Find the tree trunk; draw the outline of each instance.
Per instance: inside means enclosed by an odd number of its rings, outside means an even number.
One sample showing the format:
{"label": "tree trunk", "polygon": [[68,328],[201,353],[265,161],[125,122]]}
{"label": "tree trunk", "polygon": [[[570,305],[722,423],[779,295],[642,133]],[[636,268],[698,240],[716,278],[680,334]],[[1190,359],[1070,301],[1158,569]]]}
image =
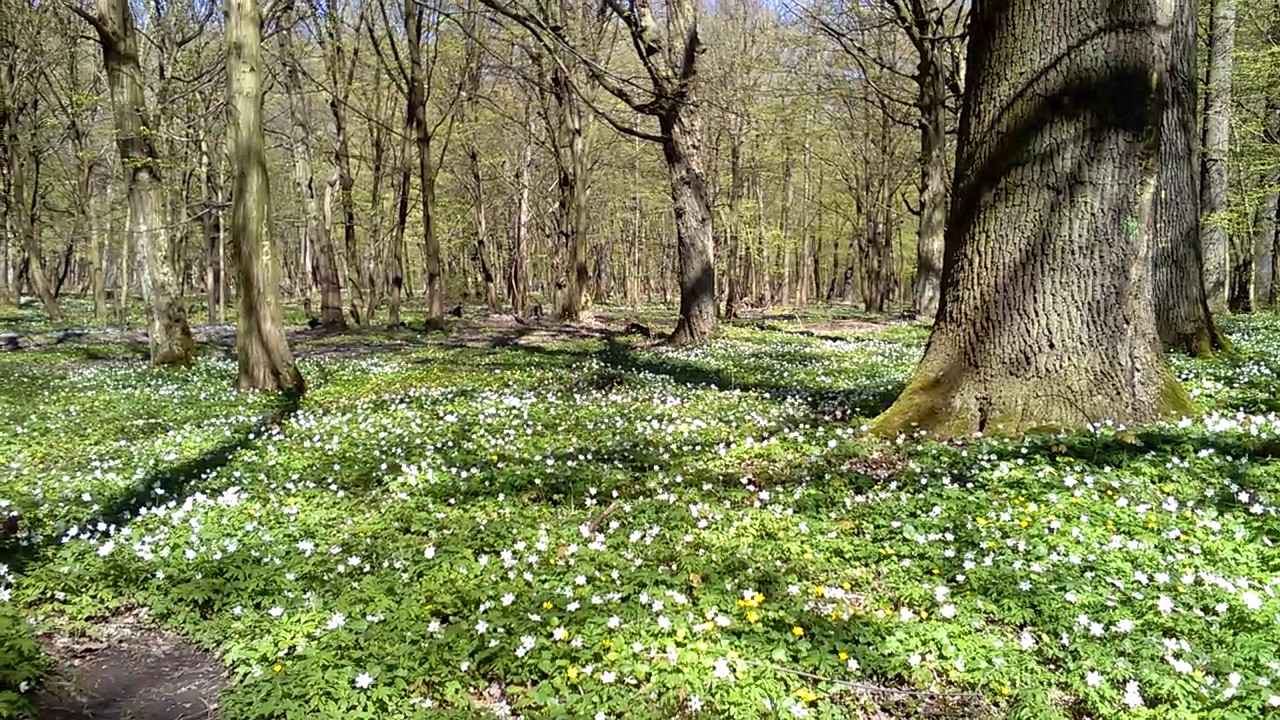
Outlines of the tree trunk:
{"label": "tree trunk", "polygon": [[203,135],[200,140],[200,160],[204,202],[201,225],[203,229],[206,252],[206,284],[208,321],[211,325],[217,322],[221,299],[221,240],[220,193],[212,165],[208,137]]}
{"label": "tree trunk", "polygon": [[[430,130],[427,123],[425,78],[426,72],[421,49],[423,30],[424,6],[413,0],[405,0],[404,11],[410,66],[408,112],[417,151],[421,202],[424,262],[426,273],[427,313],[429,323],[438,323],[444,318],[441,276],[440,247],[434,225],[434,187],[435,175],[430,144]],[[402,287],[393,280],[393,298],[397,299]],[[398,306],[397,316],[390,324],[398,324]]]}
{"label": "tree trunk", "polygon": [[311,252],[311,263],[303,267],[308,277],[313,276],[320,289],[321,309],[319,319],[321,326],[330,330],[345,330],[346,326],[335,253],[328,227],[322,220],[320,206],[315,187],[311,141],[313,130],[302,87],[300,61],[295,53],[292,28],[301,21],[296,11],[288,12],[278,32],[284,68],[284,84],[291,124],[290,140],[294,163],[294,179],[301,203],[304,239]]}
{"label": "tree trunk", "polygon": [[1205,357],[1222,344],[1212,322],[1206,298],[1200,232],[1200,193],[1195,142],[1196,112],[1195,42],[1198,0],[1179,1],[1173,30],[1170,63],[1165,81],[1158,157],[1159,179],[1154,211],[1156,231],[1153,258],[1155,308],[1159,333],[1166,349]]}
{"label": "tree trunk", "polygon": [[1229,178],[1228,153],[1230,137],[1233,58],[1235,41],[1235,0],[1211,0],[1206,100],[1204,108],[1202,165],[1201,212],[1205,224],[1203,234],[1204,274],[1208,308],[1215,313],[1226,310],[1228,285],[1229,241],[1226,230],[1217,221],[1217,214],[1226,210]]}
{"label": "tree trunk", "polygon": [[[558,66],[552,74],[551,83],[558,113],[557,121],[554,127],[557,157],[560,173],[559,183],[560,193],[558,212],[559,230],[563,246],[567,252],[567,271],[559,311],[561,318],[567,321],[576,321],[581,318],[589,279],[586,244],[588,223],[586,199],[588,164],[583,112],[573,84],[577,80]],[[562,13],[568,9],[562,0]],[[572,58],[564,58],[566,63],[573,63]]]}
{"label": "tree trunk", "polygon": [[1258,211],[1253,252],[1253,282],[1251,306],[1257,310],[1274,307],[1274,274],[1275,248],[1277,233],[1277,213],[1280,208],[1279,196],[1274,192],[1268,192],[1264,197]]}
{"label": "tree trunk", "polygon": [[947,163],[945,124],[945,77],[940,58],[931,55],[928,62],[922,59],[919,83],[918,107],[921,113],[920,137],[919,220],[917,239],[916,272],[913,287],[913,309],[917,318],[931,320],[936,316],[940,293],[947,201],[945,179]]}
{"label": "tree trunk", "polygon": [[261,26],[257,0],[227,0],[227,68],[229,120],[232,126],[232,159],[234,170],[231,234],[237,257],[240,300],[237,324],[238,388],[245,389],[280,390],[301,395],[305,387],[285,337],[279,294],[280,270],[274,241],[269,231],[270,197],[262,121],[262,85]]}
{"label": "tree trunk", "polygon": [[1231,269],[1229,281],[1229,290],[1228,309],[1234,313],[1249,313],[1254,309],[1252,305],[1251,285],[1254,273],[1253,260],[1253,239],[1247,235],[1241,234],[1234,237],[1229,237],[1230,247]]}
{"label": "tree trunk", "polygon": [[[399,183],[397,191],[397,208],[396,223],[391,244],[389,261],[390,279],[390,293],[388,311],[388,327],[396,328],[400,325],[400,313],[404,281],[403,275],[404,269],[403,253],[411,187],[411,178],[410,155],[407,131],[401,143],[399,159]],[[429,316],[428,323],[437,322],[442,318],[442,312],[440,317]]]}
{"label": "tree trunk", "polygon": [[[157,365],[187,365],[194,359],[195,344],[191,336],[184,305],[176,292],[169,237],[166,226],[164,194],[160,171],[162,161],[155,140],[155,129],[148,117],[146,97],[142,84],[136,30],[129,3],[124,0],[98,0],[98,16],[82,14],[97,30],[102,48],[113,107],[116,138],[128,192],[129,218],[128,235],[134,238],[137,248],[143,297],[147,310],[151,363]],[[122,286],[127,288],[127,273],[122,279]]]}
{"label": "tree trunk", "polygon": [[956,179],[948,218],[940,308],[926,353],[904,393],[875,423],[876,431],[892,433],[919,428],[947,435],[981,432],[1017,433],[1041,427],[1078,427],[1106,419],[1137,424],[1191,408],[1189,400],[1164,363],[1156,325],[1151,278],[1157,155],[1174,0],[1150,0],[1119,5],[1103,0],[1045,4],[1034,0],[1011,0],[1007,3],[974,5],[959,137]]}
{"label": "tree trunk", "polygon": [[525,133],[523,149],[516,168],[516,206],[510,240],[507,280],[507,291],[515,316],[524,316],[528,308],[529,282],[529,226],[531,213],[530,204],[530,167],[533,161],[534,141],[533,114],[527,101],[524,108],[525,122]]}
{"label": "tree trunk", "polygon": [[[19,136],[17,125],[18,121],[17,113],[6,110],[0,110],[5,119],[6,142],[9,165],[8,169],[11,197],[7,198],[6,214],[17,218],[17,226],[22,248],[28,256],[27,277],[34,292],[40,300],[52,322],[57,323],[63,321],[63,315],[45,271],[44,261],[36,226],[36,202],[33,198],[28,205],[28,195],[34,196],[39,193],[27,191],[25,164],[22,154],[24,145]],[[8,75],[2,89],[13,88],[12,67],[0,68],[0,73]]]}
{"label": "tree trunk", "polygon": [[728,233],[728,256],[726,266],[726,281],[727,285],[724,316],[727,321],[738,317],[738,310],[742,270],[741,254],[742,234],[741,209],[746,183],[746,176],[742,157],[745,133],[742,119],[735,118],[735,130],[730,137],[730,178],[729,203],[727,219]]}
{"label": "tree trunk", "polygon": [[90,198],[88,203],[89,217],[89,261],[90,283],[94,305],[94,319],[100,322],[105,321],[107,316],[107,301],[104,268],[104,248],[107,235],[105,227],[105,222],[111,207],[111,195],[113,183],[96,172],[90,178]]}
{"label": "tree trunk", "polygon": [[678,267],[680,294],[679,321],[669,341],[674,345],[694,344],[711,338],[717,327],[714,267],[714,239],[710,204],[702,164],[702,143],[699,111],[691,102],[682,112],[664,115],[660,118],[664,157],[670,178],[671,194],[676,224]]}
{"label": "tree trunk", "polygon": [[792,229],[791,210],[794,200],[794,166],[791,154],[788,149],[783,168],[783,186],[784,198],[780,213],[779,232],[780,243],[779,252],[782,258],[781,281],[779,300],[782,306],[791,306],[792,302],[791,291],[791,274],[792,270],[791,235]]}
{"label": "tree trunk", "polygon": [[[353,189],[354,183],[350,162],[350,143],[348,137],[346,107],[360,45],[355,43],[350,64],[346,61],[340,13],[326,11],[323,42],[330,47],[325,54],[326,70],[332,90],[328,105],[334,121],[335,137],[334,161],[336,165],[343,225],[343,246],[351,317],[356,324],[363,324],[368,319],[360,313],[365,301],[360,275],[361,260],[357,243]],[[379,123],[374,142],[374,190],[372,202],[379,209],[375,221],[376,228],[380,215],[380,199],[377,191],[382,172],[380,168],[382,127]],[[375,78],[374,96],[378,95],[381,77],[379,73]],[[363,21],[364,4],[361,9]]]}
{"label": "tree trunk", "polygon": [[[1280,222],[1280,194],[1276,191],[1280,186],[1280,169],[1273,169],[1263,180],[1263,186],[1266,190],[1258,209],[1253,250],[1254,262],[1253,307],[1259,309],[1272,307],[1275,303],[1274,291],[1275,249],[1277,238],[1277,227]],[[1264,140],[1272,149],[1280,147],[1280,100],[1273,98],[1268,100]]]}

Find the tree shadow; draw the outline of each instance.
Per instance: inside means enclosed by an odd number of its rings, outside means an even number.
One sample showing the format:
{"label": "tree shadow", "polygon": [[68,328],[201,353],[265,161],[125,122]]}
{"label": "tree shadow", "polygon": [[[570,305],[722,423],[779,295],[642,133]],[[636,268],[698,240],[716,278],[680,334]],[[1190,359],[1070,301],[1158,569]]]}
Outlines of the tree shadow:
{"label": "tree shadow", "polygon": [[[629,385],[648,376],[662,377],[687,387],[758,393],[779,401],[799,401],[808,404],[812,417],[826,421],[873,417],[889,407],[901,392],[904,384],[900,381],[884,387],[854,386],[838,387],[810,386],[798,381],[769,381],[703,365],[666,353],[656,352],[644,345],[637,346],[623,341],[623,332],[602,337],[606,346],[599,350],[580,346],[531,344],[512,342],[495,346],[552,359],[559,363],[597,360],[596,367],[588,377],[579,379],[591,388],[602,389]],[[782,363],[819,362],[822,358],[817,353],[789,348],[764,348],[752,353],[763,366]]]}
{"label": "tree shadow", "polygon": [[[183,502],[193,491],[194,484],[214,471],[225,466],[240,452],[250,446],[266,433],[289,418],[300,406],[301,396],[293,393],[281,393],[273,405],[250,427],[188,461],[161,469],[140,479],[107,502],[96,516],[87,516],[72,523],[90,529],[101,527],[120,529],[137,517],[142,508],[162,498],[169,502]],[[10,517],[10,532],[0,533],[0,562],[18,571],[36,557],[44,546],[53,543],[66,531],[68,527],[29,527],[23,517]]]}

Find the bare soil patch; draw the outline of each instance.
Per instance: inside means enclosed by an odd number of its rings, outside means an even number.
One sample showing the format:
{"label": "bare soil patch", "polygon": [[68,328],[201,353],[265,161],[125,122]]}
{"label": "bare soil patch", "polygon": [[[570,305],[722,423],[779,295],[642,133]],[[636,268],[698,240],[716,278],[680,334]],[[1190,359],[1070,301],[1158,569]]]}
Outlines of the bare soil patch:
{"label": "bare soil patch", "polygon": [[217,718],[218,700],[225,683],[224,667],[214,656],[196,647],[180,636],[146,622],[144,613],[136,611],[108,619],[86,636],[52,635],[41,638],[46,651],[57,664],[38,696],[36,704],[38,720],[205,720]]}

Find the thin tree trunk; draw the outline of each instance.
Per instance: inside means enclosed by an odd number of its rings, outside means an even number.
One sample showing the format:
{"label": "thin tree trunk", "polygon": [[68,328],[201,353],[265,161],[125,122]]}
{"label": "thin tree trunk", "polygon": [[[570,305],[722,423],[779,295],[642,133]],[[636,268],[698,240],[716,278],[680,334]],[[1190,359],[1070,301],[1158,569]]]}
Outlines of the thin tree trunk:
{"label": "thin tree trunk", "polygon": [[[423,30],[424,6],[414,0],[405,0],[404,11],[410,66],[408,112],[417,150],[421,208],[428,323],[440,323],[444,316],[441,274],[440,247],[434,225],[434,189],[435,175],[430,144],[430,130],[427,123],[425,78],[426,72],[421,49]],[[398,301],[402,283],[393,278],[393,300],[396,316],[388,322],[398,325]]]}
{"label": "thin tree trunk", "polygon": [[1135,424],[1190,409],[1190,402],[1166,366],[1159,348],[1151,276],[1158,146],[1175,0],[1148,0],[1120,5],[1104,0],[1048,4],[1032,0],[1010,0],[1004,4],[974,4],[959,137],[956,179],[948,221],[940,308],[925,355],[901,397],[875,423],[876,431],[894,433],[919,428],[948,435],[982,432],[1016,433],[1039,427],[1079,427],[1106,419]]}
{"label": "thin tree trunk", "polygon": [[791,274],[792,270],[791,235],[791,208],[794,201],[794,163],[789,149],[784,164],[783,179],[784,201],[781,209],[779,226],[780,242],[779,252],[782,258],[781,286],[779,295],[781,306],[791,306]]}
{"label": "thin tree trunk", "polygon": [[[341,20],[337,12],[326,12],[323,42],[329,46],[325,56],[326,70],[332,90],[328,104],[334,121],[335,137],[334,161],[337,171],[343,226],[343,246],[351,317],[356,324],[365,324],[369,315],[362,316],[361,309],[366,305],[360,274],[361,260],[357,243],[354,195],[354,179],[351,168],[346,108],[360,47],[359,42],[353,45],[351,60],[347,63]],[[375,208],[374,227],[380,227],[381,208],[378,190],[380,186],[383,129],[380,123],[375,133],[373,174],[374,188],[371,203]],[[374,77],[374,95],[378,97],[381,84],[381,73]],[[361,4],[360,22],[364,21],[365,5]]]}
{"label": "thin tree trunk", "polygon": [[90,214],[90,234],[89,253],[90,283],[94,304],[94,317],[97,322],[105,321],[108,313],[104,267],[104,250],[107,236],[106,227],[106,219],[111,207],[111,196],[113,185],[108,178],[95,175],[91,183],[93,199],[89,204]]}
{"label": "thin tree trunk", "polygon": [[729,321],[737,317],[741,282],[741,243],[742,233],[741,208],[745,191],[746,177],[742,155],[745,142],[743,123],[741,119],[735,118],[735,129],[730,138],[730,178],[729,205],[727,213],[728,256],[726,266],[726,293],[724,317]]}
{"label": "thin tree trunk", "polygon": [[803,307],[809,304],[811,294],[809,284],[813,262],[813,235],[811,227],[813,219],[809,211],[811,204],[812,160],[812,149],[809,138],[810,119],[806,116],[806,138],[804,144],[802,199],[804,204],[805,212],[802,217],[801,244],[796,270],[796,305]]}
{"label": "thin tree trunk", "polygon": [[1277,233],[1277,214],[1280,209],[1280,196],[1275,192],[1268,192],[1259,206],[1253,252],[1253,290],[1251,306],[1256,310],[1273,307],[1275,303],[1274,292],[1274,274],[1275,248]]}
{"label": "thin tree trunk", "polygon": [[[1280,169],[1273,169],[1263,180],[1263,185],[1266,190],[1258,210],[1253,250],[1254,262],[1253,307],[1259,309],[1272,307],[1275,303],[1274,283],[1278,217],[1280,213]],[[1267,104],[1267,116],[1263,139],[1272,148],[1280,147],[1280,100],[1271,97]]]}
{"label": "thin tree trunk", "polygon": [[[391,244],[389,261],[390,281],[390,293],[388,311],[388,326],[394,328],[400,325],[400,313],[404,280],[403,274],[404,268],[403,253],[411,187],[410,151],[408,145],[408,132],[401,143],[399,161],[400,172],[397,193],[397,207],[396,224]],[[428,323],[439,321],[428,317]]]}
{"label": "thin tree trunk", "polygon": [[304,274],[309,278],[313,276],[320,289],[321,308],[319,320],[321,326],[330,330],[345,330],[346,326],[335,254],[328,227],[322,220],[319,199],[316,194],[311,142],[313,131],[302,87],[300,61],[295,53],[292,28],[300,19],[296,10],[287,14],[278,34],[284,66],[284,85],[291,122],[291,146],[294,162],[294,180],[302,204],[304,242],[310,251],[312,261],[304,266]]}
{"label": "thin tree trunk", "polygon": [[206,285],[208,322],[212,324],[218,322],[221,297],[221,239],[222,233],[220,211],[219,191],[215,189],[218,184],[212,164],[208,139],[207,135],[202,135],[200,141],[200,160],[204,205],[201,224],[203,229],[206,252]]}
{"label": "thin tree trunk", "polygon": [[[32,289],[41,302],[51,321],[57,323],[65,318],[47,277],[36,225],[36,201],[32,199],[29,206],[28,196],[37,197],[36,188],[29,192],[26,187],[26,173],[22,153],[23,144],[18,135],[16,114],[6,113],[8,137],[6,143],[8,152],[9,174],[12,197],[8,211],[16,217],[21,246],[28,258],[27,277]],[[13,87],[13,82],[6,82],[5,87]]]}
{"label": "thin tree trunk", "polygon": [[476,231],[476,254],[484,286],[487,309],[491,313],[496,313],[500,308],[499,288],[490,262],[488,227],[480,150],[477,140],[477,128],[473,126],[477,113],[477,104],[482,88],[482,51],[479,34],[483,26],[474,2],[467,4],[471,13],[468,25],[466,94],[461,107],[464,123],[468,131],[465,149],[468,160],[470,187]]}
{"label": "thin tree trunk", "polygon": [[1217,222],[1216,215],[1226,209],[1229,178],[1228,154],[1230,138],[1233,57],[1235,41],[1235,0],[1211,0],[1208,64],[1201,172],[1202,182],[1201,211],[1205,224],[1203,233],[1204,277],[1209,310],[1216,313],[1227,310],[1229,243],[1226,229]]}
{"label": "thin tree trunk", "polygon": [[510,235],[511,241],[509,256],[507,285],[509,298],[516,316],[524,316],[527,310],[529,287],[529,259],[530,185],[530,167],[532,163],[534,146],[533,133],[533,115],[527,102],[525,108],[525,137],[523,151],[516,169],[517,196],[514,226]]}
{"label": "thin tree trunk", "polygon": [[[98,0],[98,14],[94,16],[73,7],[77,13],[94,25],[100,39],[113,106],[116,137],[128,191],[129,217],[128,233],[137,244],[143,298],[147,311],[151,363],[157,365],[187,365],[194,359],[195,347],[189,328],[184,305],[176,292],[170,242],[165,222],[165,201],[160,169],[162,162],[155,140],[155,129],[149,120],[138,52],[137,33],[129,3],[124,0]],[[127,274],[121,281],[127,287]]]}
{"label": "thin tree trunk", "polygon": [[231,234],[238,258],[240,303],[237,324],[238,388],[245,389],[280,390],[301,395],[305,387],[285,337],[279,294],[280,269],[270,228],[270,195],[262,121],[262,82],[261,25],[257,0],[227,0],[227,64],[229,121],[232,126],[232,158],[234,174]]}

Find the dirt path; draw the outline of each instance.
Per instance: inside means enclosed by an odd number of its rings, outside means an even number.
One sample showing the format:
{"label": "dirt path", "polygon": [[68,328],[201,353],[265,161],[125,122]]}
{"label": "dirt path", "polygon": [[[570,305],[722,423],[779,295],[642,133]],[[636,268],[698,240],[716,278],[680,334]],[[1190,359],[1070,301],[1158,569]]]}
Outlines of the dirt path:
{"label": "dirt path", "polygon": [[48,636],[41,638],[46,651],[55,661],[55,668],[37,697],[37,720],[203,720],[217,718],[218,699],[225,683],[224,668],[218,660],[175,634],[146,623],[142,613],[135,612],[114,618],[97,627],[89,637]]}

